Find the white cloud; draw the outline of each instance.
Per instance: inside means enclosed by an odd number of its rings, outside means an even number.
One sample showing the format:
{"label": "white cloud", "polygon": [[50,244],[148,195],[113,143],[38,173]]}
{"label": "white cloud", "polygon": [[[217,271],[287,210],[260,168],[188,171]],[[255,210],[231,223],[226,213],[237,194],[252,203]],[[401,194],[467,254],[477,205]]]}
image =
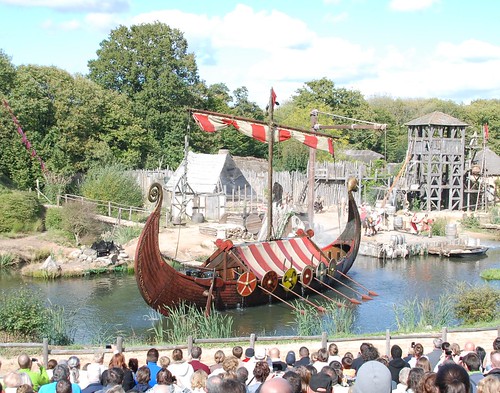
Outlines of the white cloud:
{"label": "white cloud", "polygon": [[129,9],[130,5],[130,0],[0,0],[0,3],[10,5],[30,7],[39,7],[48,8],[60,11],[93,12],[104,12],[108,13],[123,12]]}
{"label": "white cloud", "polygon": [[70,20],[62,22],[55,22],[51,19],[49,19],[42,22],[41,27],[46,30],[53,30],[72,31],[80,29],[82,26],[81,22],[77,20]]}
{"label": "white cloud", "polygon": [[440,0],[391,0],[389,7],[396,11],[415,11],[420,10],[427,9],[440,2]]}
{"label": "white cloud", "polygon": [[122,18],[116,15],[104,13],[89,13],[84,18],[86,26],[103,32],[108,33],[119,25],[123,22]]}

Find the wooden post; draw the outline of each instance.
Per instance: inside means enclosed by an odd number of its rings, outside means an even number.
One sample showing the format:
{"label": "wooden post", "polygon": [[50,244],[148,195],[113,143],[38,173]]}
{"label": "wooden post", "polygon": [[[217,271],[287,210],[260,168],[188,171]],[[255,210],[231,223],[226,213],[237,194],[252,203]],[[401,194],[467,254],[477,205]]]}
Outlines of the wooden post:
{"label": "wooden post", "polygon": [[273,236],[273,208],[272,201],[273,197],[272,193],[273,183],[273,167],[272,163],[273,159],[274,135],[274,124],[273,126],[274,118],[273,120],[274,112],[274,97],[273,99],[274,92],[272,87],[270,93],[270,98],[268,106],[269,114],[269,120],[268,127],[269,125],[268,146],[268,191],[267,214],[267,236],[266,240],[270,240]]}
{"label": "wooden post", "polygon": [[[443,341],[443,342],[447,342],[447,327],[443,327],[442,329],[442,333],[441,337]],[[500,330],[499,331],[500,333]]]}
{"label": "wooden post", "polygon": [[250,348],[254,349],[255,347],[256,337],[255,333],[252,333],[250,336],[250,342],[249,344]]}
{"label": "wooden post", "polygon": [[43,340],[43,363],[45,367],[47,367],[49,354],[48,341],[47,337],[46,339],[45,337]]}
{"label": "wooden post", "polygon": [[[193,336],[189,335],[187,338],[187,346],[188,356],[190,356],[194,343]],[[215,275],[214,276],[215,278]]]}
{"label": "wooden post", "polygon": [[122,353],[123,351],[123,338],[122,336],[118,336],[116,342],[116,346],[118,353]]}
{"label": "wooden post", "polygon": [[108,202],[108,216],[111,217],[111,202]]}
{"label": "wooden post", "polygon": [[391,346],[390,342],[391,340],[390,329],[386,329],[386,337],[385,342],[386,340],[386,355],[389,356],[390,356],[390,352]]}
{"label": "wooden post", "polygon": [[321,347],[322,349],[326,349],[327,348],[328,338],[327,332],[322,332],[321,341]]}
{"label": "wooden post", "polygon": [[130,207],[129,210],[129,221],[132,221],[132,207]]}

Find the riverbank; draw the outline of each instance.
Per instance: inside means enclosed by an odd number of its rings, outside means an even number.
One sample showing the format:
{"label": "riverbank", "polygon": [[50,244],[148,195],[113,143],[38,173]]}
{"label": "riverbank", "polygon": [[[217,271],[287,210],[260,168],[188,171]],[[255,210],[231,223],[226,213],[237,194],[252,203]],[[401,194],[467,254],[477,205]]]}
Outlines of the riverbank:
{"label": "riverbank", "polygon": [[[421,337],[424,334],[410,334],[399,337],[391,337],[388,345],[385,336],[363,336],[338,339],[330,338],[328,345],[332,342],[337,343],[341,356],[346,352],[350,352],[356,355],[362,342],[370,342],[376,347],[381,355],[385,355],[392,345],[398,344],[406,354],[414,341],[423,344],[425,354],[432,350],[434,338],[442,337],[443,332],[434,332]],[[500,327],[496,329],[476,331],[472,330],[460,331],[450,331],[446,333],[446,341],[459,344],[462,349],[467,342],[472,342],[477,346],[481,346],[489,353],[492,349],[492,343],[500,334]],[[297,354],[301,346],[307,346],[311,352],[319,350],[321,346],[321,340],[294,340],[290,342],[278,341],[271,341],[261,342],[258,337],[254,348],[262,348],[269,349],[275,347],[280,348],[281,357],[283,361],[288,351],[293,351]],[[42,351],[28,348],[19,348],[17,353],[10,347],[8,356],[0,356],[2,364],[0,375],[4,375],[8,372],[18,370],[17,359],[18,354],[25,353],[32,357],[43,359]],[[244,349],[250,346],[250,341],[234,344],[199,344],[203,351],[201,361],[209,365],[214,363],[214,355],[217,350],[223,350],[226,356],[229,356],[234,345],[241,345]],[[81,350],[66,348],[65,354],[50,354],[49,359],[66,360],[72,355],[78,356],[82,365],[92,362],[94,350],[87,353],[81,353]],[[137,358],[140,365],[145,364],[147,350],[149,346],[142,347],[138,350],[128,350],[125,341],[124,346],[124,354],[127,360],[131,358]],[[160,356],[166,356],[171,357],[173,346],[166,350],[164,346],[158,345]],[[106,352],[105,359],[105,365],[109,362],[113,351],[102,348],[95,348],[95,351]],[[188,358],[187,345],[180,345],[176,347],[183,349],[184,357]]]}

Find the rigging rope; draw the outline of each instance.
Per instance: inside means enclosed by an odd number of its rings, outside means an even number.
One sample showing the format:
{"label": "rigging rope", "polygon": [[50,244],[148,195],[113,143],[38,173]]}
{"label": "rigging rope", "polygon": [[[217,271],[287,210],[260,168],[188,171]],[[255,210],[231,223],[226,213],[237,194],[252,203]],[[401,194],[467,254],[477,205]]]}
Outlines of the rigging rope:
{"label": "rigging rope", "polygon": [[353,121],[357,123],[361,123],[373,125],[380,125],[380,123],[373,122],[362,120],[357,119],[339,115],[329,113],[325,112],[322,112],[316,109],[317,113],[332,117],[341,119]]}

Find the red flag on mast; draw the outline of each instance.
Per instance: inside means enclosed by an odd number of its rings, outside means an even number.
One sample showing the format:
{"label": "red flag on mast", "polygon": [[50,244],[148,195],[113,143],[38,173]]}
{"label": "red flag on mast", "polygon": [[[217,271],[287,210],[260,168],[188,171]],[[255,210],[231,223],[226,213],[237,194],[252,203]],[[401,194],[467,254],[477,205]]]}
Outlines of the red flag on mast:
{"label": "red flag on mast", "polygon": [[484,136],[485,140],[488,140],[489,136],[489,132],[488,125],[486,122],[483,127],[484,131]]}
{"label": "red flag on mast", "polygon": [[271,90],[271,102],[273,110],[276,104],[276,100],[277,96],[273,88]]}

